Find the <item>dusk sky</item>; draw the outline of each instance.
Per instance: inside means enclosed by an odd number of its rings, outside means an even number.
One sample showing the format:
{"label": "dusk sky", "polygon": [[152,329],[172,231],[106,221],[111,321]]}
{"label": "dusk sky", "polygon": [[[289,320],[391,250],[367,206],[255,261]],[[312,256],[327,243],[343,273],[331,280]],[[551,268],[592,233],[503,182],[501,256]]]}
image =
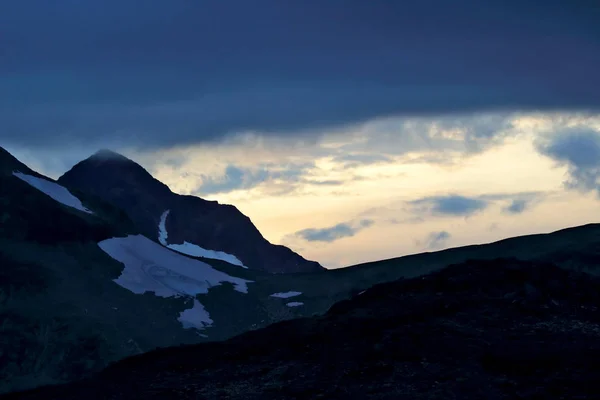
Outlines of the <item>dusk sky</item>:
{"label": "dusk sky", "polygon": [[600,187],[600,6],[597,1],[577,0],[516,1],[264,0],[128,0],[74,1],[22,0],[0,3],[0,144],[34,169],[54,178],[101,147],[118,151],[138,162],[175,191],[233,204],[250,217],[268,240],[286,245],[331,269],[373,260],[598,222]]}

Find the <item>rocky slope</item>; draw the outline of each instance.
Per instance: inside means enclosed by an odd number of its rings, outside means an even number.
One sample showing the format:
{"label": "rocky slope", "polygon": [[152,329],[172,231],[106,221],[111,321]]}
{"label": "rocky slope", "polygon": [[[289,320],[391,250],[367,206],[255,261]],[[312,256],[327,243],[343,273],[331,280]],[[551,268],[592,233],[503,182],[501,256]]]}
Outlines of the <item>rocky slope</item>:
{"label": "rocky slope", "polygon": [[248,217],[244,215],[232,205],[226,205],[192,196],[186,196],[175,194],[165,185],[151,176],[144,168],[123,156],[107,150],[102,150],[78,164],[58,179],[59,183],[90,193],[124,210],[146,236],[158,239],[158,227],[162,216],[168,211],[165,223],[169,244],[182,244],[186,242],[204,249],[223,252],[235,256],[245,265],[252,269],[278,273],[304,272],[315,272],[323,269],[318,263],[306,260],[286,247],[269,243],[260,233]]}
{"label": "rocky slope", "polygon": [[309,312],[309,307],[289,308],[283,299],[272,298],[269,294],[294,289],[269,279],[279,276],[245,269],[222,262],[207,263],[175,252],[143,236],[125,212],[89,194],[58,183],[33,171],[0,147],[0,393],[34,387],[44,383],[63,382],[84,377],[103,368],[110,362],[159,347],[227,338],[256,327]]}
{"label": "rocky slope", "polygon": [[336,304],[323,316],[287,321],[222,342],[162,349],[121,361],[90,379],[64,386],[42,388],[35,391],[15,394],[5,399],[126,399],[181,398],[208,399],[225,398],[248,399],[396,399],[400,398],[421,399],[591,399],[600,397],[600,368],[597,360],[600,355],[600,280],[584,273],[565,270],[550,264],[517,261],[512,258],[488,261],[474,261],[452,266],[423,277],[378,285],[349,300]]}

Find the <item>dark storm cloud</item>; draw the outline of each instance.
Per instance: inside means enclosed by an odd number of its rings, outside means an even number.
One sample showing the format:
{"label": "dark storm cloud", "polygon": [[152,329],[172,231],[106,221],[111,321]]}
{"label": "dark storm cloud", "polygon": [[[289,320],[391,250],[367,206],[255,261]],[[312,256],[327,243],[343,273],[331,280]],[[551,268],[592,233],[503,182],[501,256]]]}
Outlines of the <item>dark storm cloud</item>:
{"label": "dark storm cloud", "polygon": [[568,169],[569,179],[564,183],[567,188],[585,191],[596,190],[600,195],[600,132],[588,129],[581,129],[574,128],[557,132],[541,140],[537,144],[538,150],[543,154],[555,160],[561,165],[566,165]]}
{"label": "dark storm cloud", "polygon": [[16,145],[61,146],[66,143],[84,145],[159,147],[221,139],[226,134],[242,130],[296,133],[320,127],[352,123],[379,116],[498,109],[597,108],[599,104],[600,28],[596,3],[584,0],[511,1],[439,0],[408,2],[377,0],[307,0],[301,1],[247,0],[131,0],[71,1],[21,0],[0,2],[0,130],[3,143]]}
{"label": "dark storm cloud", "polygon": [[320,229],[312,228],[302,230],[295,233],[294,236],[298,237],[310,242],[333,242],[342,238],[355,236],[360,231],[373,225],[374,221],[370,219],[364,219],[357,221],[353,221],[342,223],[329,227]]}

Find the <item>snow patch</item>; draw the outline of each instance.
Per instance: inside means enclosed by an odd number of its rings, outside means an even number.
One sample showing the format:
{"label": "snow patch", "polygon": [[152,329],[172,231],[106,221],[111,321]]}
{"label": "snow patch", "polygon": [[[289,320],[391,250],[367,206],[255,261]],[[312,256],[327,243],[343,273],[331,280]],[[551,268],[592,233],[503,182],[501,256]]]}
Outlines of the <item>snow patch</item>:
{"label": "snow patch", "polygon": [[160,243],[164,246],[167,246],[167,242],[168,234],[166,228],[166,219],[168,215],[170,212],[170,210],[165,210],[167,211],[164,211],[160,218],[159,227],[158,237],[159,243]]}
{"label": "snow patch", "polygon": [[171,210],[165,210],[161,216],[158,229],[158,239],[161,244],[171,249],[190,256],[221,260],[243,268],[248,269],[237,257],[231,254],[220,251],[211,250],[205,249],[195,244],[186,241],[182,244],[167,244],[168,233],[166,229],[166,220]]}
{"label": "snow patch", "polygon": [[206,263],[183,256],[164,247],[141,235],[130,235],[126,237],[108,239],[97,243],[101,249],[114,259],[124,264],[124,268],[121,274],[114,282],[136,294],[151,292],[160,297],[179,297],[184,296],[194,300],[193,307],[181,312],[178,319],[184,327],[201,329],[212,324],[210,316],[203,306],[194,297],[198,294],[207,293],[211,287],[217,286],[224,282],[232,283],[236,291],[243,293],[248,293],[247,283],[252,281],[230,276],[215,269]]}
{"label": "snow patch", "polygon": [[193,306],[191,309],[187,309],[181,312],[179,315],[178,321],[182,323],[184,329],[193,328],[200,329],[204,329],[211,326],[213,322],[209,314],[204,307],[198,300],[194,299]]}
{"label": "snow patch", "polygon": [[286,304],[289,307],[296,307],[304,305],[304,303],[302,302],[290,302]]}
{"label": "snow patch", "polygon": [[283,292],[271,294],[270,297],[282,298],[284,299],[293,297],[298,296],[302,294],[302,292],[290,291],[288,292]]}
{"label": "snow patch", "polygon": [[73,195],[64,187],[54,182],[26,174],[16,171],[12,175],[26,182],[32,186],[50,197],[61,204],[68,206],[87,213],[93,214],[93,212],[85,207],[83,205],[79,199]]}
{"label": "snow patch", "polygon": [[236,265],[246,269],[248,269],[238,258],[231,254],[219,251],[209,250],[203,248],[197,245],[184,241],[184,244],[169,244],[168,247],[174,250],[191,256],[222,260],[234,265]]}
{"label": "snow patch", "polygon": [[114,281],[119,285],[137,294],[153,291],[158,297],[185,296],[194,296],[201,293],[207,293],[210,287],[217,286],[224,282],[231,282],[237,292],[248,293],[247,283],[252,281],[230,276],[201,261],[191,259],[171,251],[164,247],[141,235],[130,235],[126,237],[108,239],[98,243],[99,247],[114,259],[124,264],[125,268],[120,276]]}

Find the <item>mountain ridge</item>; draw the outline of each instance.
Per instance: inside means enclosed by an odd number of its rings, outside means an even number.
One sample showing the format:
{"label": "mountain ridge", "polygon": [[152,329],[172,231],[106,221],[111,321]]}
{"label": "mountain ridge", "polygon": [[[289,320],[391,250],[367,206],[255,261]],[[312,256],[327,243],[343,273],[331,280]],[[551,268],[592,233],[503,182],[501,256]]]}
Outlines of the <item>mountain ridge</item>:
{"label": "mountain ridge", "polygon": [[[15,169],[57,185],[55,181],[33,171],[6,152],[0,152],[0,319],[0,369],[0,392],[23,390],[45,384],[67,382],[87,377],[105,367],[107,363],[158,348],[211,341],[210,349],[226,349],[228,345],[219,341],[247,332],[236,339],[266,346],[282,340],[303,342],[318,316],[345,315],[358,306],[360,314],[373,314],[396,308],[395,303],[380,302],[381,309],[366,310],[361,302],[376,299],[383,287],[401,287],[392,280],[408,280],[438,271],[449,265],[476,261],[480,265],[505,265],[490,260],[511,256],[524,266],[558,266],[578,276],[580,270],[600,276],[600,223],[560,230],[549,234],[527,235],[492,243],[419,254],[337,270],[282,274],[244,268],[221,260],[190,255],[157,242],[158,223],[150,222],[150,238],[146,237],[124,211],[87,191],[75,188],[64,182],[63,189],[79,199],[90,213],[66,204],[44,192],[45,187],[39,187],[14,174]],[[274,326],[275,337],[255,331],[277,322],[299,317],[310,323],[291,321],[283,331]],[[185,235],[174,229],[185,214],[165,219],[167,235]],[[255,357],[259,347],[238,349]],[[327,322],[320,330],[342,333]],[[347,372],[356,378],[362,376],[356,365]],[[259,366],[265,370],[252,376],[262,377],[273,365]],[[291,374],[306,375],[306,371],[292,367]],[[283,381],[266,381],[267,385],[288,385]],[[247,378],[224,373],[236,382]],[[359,332],[369,332],[359,326],[345,326]],[[241,360],[234,354],[228,353],[229,360]],[[438,291],[423,300],[437,299]],[[96,158],[113,158],[112,152]],[[418,303],[405,303],[406,307],[418,307]],[[455,279],[452,274],[441,274],[451,280]]]}
{"label": "mountain ridge", "polygon": [[156,239],[161,216],[166,210],[170,211],[166,223],[170,243],[177,244],[187,242],[210,250],[221,251],[234,255],[250,268],[278,273],[309,272],[324,270],[316,261],[309,261],[286,247],[272,244],[265,239],[249,218],[232,205],[222,204],[195,196],[176,194],[136,162],[110,150],[100,150],[88,158],[79,162],[59,178],[58,182],[90,193],[126,211],[131,218],[145,235]]}
{"label": "mountain ridge", "polygon": [[61,184],[32,170],[5,150],[0,150],[0,393],[26,389],[48,383],[66,382],[81,378],[101,369],[109,362],[159,347],[227,338],[238,333],[310,311],[313,307],[308,300],[306,307],[291,309],[283,300],[271,298],[269,294],[293,289],[272,274],[246,270],[219,260],[201,259],[174,251],[144,236],[124,211],[86,191]]}

